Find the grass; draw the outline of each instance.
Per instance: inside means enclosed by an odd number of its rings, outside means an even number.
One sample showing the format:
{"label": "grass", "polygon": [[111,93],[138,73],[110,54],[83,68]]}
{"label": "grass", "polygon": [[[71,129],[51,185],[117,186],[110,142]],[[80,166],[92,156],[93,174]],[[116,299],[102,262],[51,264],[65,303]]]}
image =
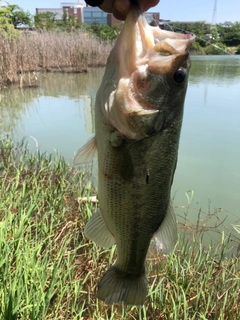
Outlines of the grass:
{"label": "grass", "polygon": [[104,66],[112,46],[111,44],[105,42],[101,42],[89,34],[82,31],[78,31],[69,33],[60,32],[44,32],[22,33],[17,37],[5,37],[0,34],[0,88],[13,83],[18,83],[20,87],[33,86],[38,86],[37,73],[41,71],[62,72],[82,72],[86,71],[88,67]]}
{"label": "grass", "polygon": [[236,257],[227,258],[229,237],[225,237],[223,233],[219,245],[213,248],[203,246],[201,240],[204,233],[192,232],[191,237],[182,231],[175,253],[167,257],[157,256],[152,247],[152,254],[149,254],[146,264],[149,283],[149,292],[146,303],[141,308],[121,305],[106,306],[100,301],[96,300],[95,294],[97,283],[104,272],[115,259],[115,248],[105,250],[88,241],[82,234],[84,225],[96,208],[97,204],[90,201],[83,202],[76,200],[80,197],[88,197],[95,192],[89,183],[89,173],[69,166],[59,154],[55,157],[37,152],[33,154],[29,153],[25,141],[15,144],[7,137],[1,137],[0,142],[0,263],[0,319],[146,319],[238,319],[240,307],[240,281],[239,262]]}

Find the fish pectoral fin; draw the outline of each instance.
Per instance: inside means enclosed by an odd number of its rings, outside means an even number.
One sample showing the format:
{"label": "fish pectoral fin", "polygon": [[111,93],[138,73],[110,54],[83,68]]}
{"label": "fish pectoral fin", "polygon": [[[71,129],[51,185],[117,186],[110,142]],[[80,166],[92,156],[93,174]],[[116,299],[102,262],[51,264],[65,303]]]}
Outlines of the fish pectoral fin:
{"label": "fish pectoral fin", "polygon": [[139,306],[145,303],[147,292],[147,281],[145,276],[145,272],[139,275],[133,275],[124,272],[119,269],[116,264],[109,268],[100,281],[98,287],[97,298],[103,301],[108,305],[123,302],[127,305],[135,305]]}
{"label": "fish pectoral fin", "polygon": [[158,230],[155,232],[154,236],[155,244],[156,242],[157,251],[160,252],[162,251],[164,255],[170,254],[174,249],[177,241],[177,228],[176,217],[174,212],[174,208],[170,202],[169,204],[166,215]]}
{"label": "fish pectoral fin", "polygon": [[97,152],[97,147],[95,135],[90,139],[90,140],[79,149],[73,161],[74,165],[82,165],[88,163],[92,161]]}
{"label": "fish pectoral fin", "polygon": [[115,241],[114,237],[106,225],[102,217],[99,208],[96,213],[92,215],[91,219],[89,220],[84,229],[84,235],[89,239],[93,241],[98,245],[102,247],[110,247],[114,245]]}

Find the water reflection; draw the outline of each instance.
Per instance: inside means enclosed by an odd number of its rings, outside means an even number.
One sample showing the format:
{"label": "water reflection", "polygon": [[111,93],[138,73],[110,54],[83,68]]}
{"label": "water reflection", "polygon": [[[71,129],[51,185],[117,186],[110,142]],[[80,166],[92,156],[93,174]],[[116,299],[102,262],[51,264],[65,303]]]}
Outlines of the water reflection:
{"label": "water reflection", "polygon": [[23,117],[28,113],[29,109],[33,107],[31,103],[36,97],[35,91],[33,89],[19,90],[11,89],[6,91],[2,91],[0,94],[0,131],[11,132],[15,130],[19,126],[23,126],[24,122]]}
{"label": "water reflection", "polygon": [[202,82],[207,83],[214,83],[220,85],[229,86],[233,84],[239,83],[240,77],[240,56],[234,55],[228,56],[192,56],[191,60],[192,60],[191,72],[190,77],[190,82],[193,84],[198,84]]}
{"label": "water reflection", "polygon": [[[20,89],[14,86],[0,94],[0,132],[7,132],[17,139],[28,136],[33,136],[37,139],[42,151],[47,151],[51,153],[57,150],[63,154],[68,159],[73,158],[73,152],[77,150],[81,144],[87,140],[95,130],[94,112],[95,98],[96,92],[102,77],[103,71],[103,68],[91,69],[91,72],[84,74],[43,74],[39,75],[40,85],[38,88],[32,88]],[[32,143],[33,148],[36,143]]]}

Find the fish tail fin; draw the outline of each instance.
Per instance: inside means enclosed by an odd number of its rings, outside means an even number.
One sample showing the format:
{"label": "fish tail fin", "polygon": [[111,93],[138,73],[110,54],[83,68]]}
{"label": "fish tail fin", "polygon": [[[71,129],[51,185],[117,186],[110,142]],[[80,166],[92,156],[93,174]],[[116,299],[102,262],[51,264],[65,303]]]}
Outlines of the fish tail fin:
{"label": "fish tail fin", "polygon": [[109,305],[115,303],[123,302],[128,305],[141,305],[145,302],[147,293],[147,281],[145,275],[145,271],[139,275],[133,275],[127,274],[123,272],[115,265],[107,270],[100,282],[98,288],[97,298],[103,301]]}

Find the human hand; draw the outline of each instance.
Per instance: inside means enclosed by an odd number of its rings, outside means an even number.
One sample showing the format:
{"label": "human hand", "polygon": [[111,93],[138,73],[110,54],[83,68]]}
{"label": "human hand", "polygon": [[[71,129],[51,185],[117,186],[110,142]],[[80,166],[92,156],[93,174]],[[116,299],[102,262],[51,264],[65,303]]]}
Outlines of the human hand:
{"label": "human hand", "polygon": [[[131,6],[131,0],[86,0],[86,3],[92,6],[98,6],[104,11],[109,13],[113,13],[113,14],[117,19],[121,20],[125,20],[127,14]],[[143,12],[148,10],[149,8],[153,7],[158,4],[160,0],[140,0],[138,1],[141,11]]]}

